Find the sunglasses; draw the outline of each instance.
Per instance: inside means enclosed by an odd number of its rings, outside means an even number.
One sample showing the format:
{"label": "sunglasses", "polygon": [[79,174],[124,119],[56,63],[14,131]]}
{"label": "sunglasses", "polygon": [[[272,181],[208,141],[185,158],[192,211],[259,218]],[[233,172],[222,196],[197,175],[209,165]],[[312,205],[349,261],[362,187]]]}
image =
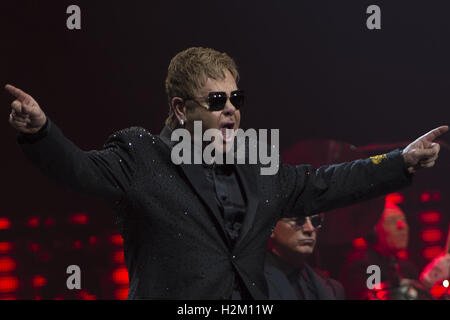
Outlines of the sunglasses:
{"label": "sunglasses", "polygon": [[[226,104],[228,97],[225,92],[210,92],[207,98],[202,98],[207,101],[208,107],[206,108],[210,111],[219,111],[223,110]],[[238,110],[244,105],[245,99],[245,94],[243,90],[236,90],[231,93],[229,99],[233,106]],[[184,100],[191,100],[202,106],[196,99],[192,98],[188,98]]]}
{"label": "sunglasses", "polygon": [[308,220],[309,220],[314,229],[318,229],[322,226],[324,219],[324,215],[322,214],[319,214],[315,215],[306,217],[302,216],[302,217],[290,219],[282,219],[282,221],[288,224],[297,231],[301,229],[303,232],[303,229],[307,221]]}

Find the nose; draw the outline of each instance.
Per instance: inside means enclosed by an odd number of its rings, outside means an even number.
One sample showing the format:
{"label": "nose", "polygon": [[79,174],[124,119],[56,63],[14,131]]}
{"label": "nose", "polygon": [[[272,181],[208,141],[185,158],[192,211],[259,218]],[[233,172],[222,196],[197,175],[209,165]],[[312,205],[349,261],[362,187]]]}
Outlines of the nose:
{"label": "nose", "polygon": [[315,229],[312,224],[309,218],[310,217],[308,217],[302,227],[302,231],[306,233],[312,233]]}
{"label": "nose", "polygon": [[224,107],[223,112],[226,115],[232,115],[236,112],[236,108],[235,107],[231,102],[229,98],[227,98],[227,101]]}
{"label": "nose", "polygon": [[398,229],[402,229],[405,228],[406,225],[404,221],[398,220],[397,223],[397,227]]}

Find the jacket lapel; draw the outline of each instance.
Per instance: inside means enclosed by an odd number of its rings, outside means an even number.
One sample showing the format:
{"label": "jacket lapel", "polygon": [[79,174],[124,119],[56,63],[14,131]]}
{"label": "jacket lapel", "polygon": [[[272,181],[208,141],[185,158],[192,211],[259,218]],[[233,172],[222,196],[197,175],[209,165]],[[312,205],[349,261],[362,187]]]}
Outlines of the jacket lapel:
{"label": "jacket lapel", "polygon": [[335,300],[334,296],[333,291],[328,282],[320,276],[315,273],[309,265],[305,264],[305,268],[317,291],[317,295],[319,300]]}
{"label": "jacket lapel", "polygon": [[[180,167],[192,187],[200,198],[213,214],[217,221],[219,225],[224,237],[229,245],[232,245],[229,238],[224,227],[223,218],[219,210],[215,197],[214,191],[211,187],[206,178],[202,165],[188,164],[182,164],[178,167]],[[177,142],[171,141],[171,137],[172,131],[167,125],[162,131],[160,135],[161,140],[172,150],[173,145]]]}

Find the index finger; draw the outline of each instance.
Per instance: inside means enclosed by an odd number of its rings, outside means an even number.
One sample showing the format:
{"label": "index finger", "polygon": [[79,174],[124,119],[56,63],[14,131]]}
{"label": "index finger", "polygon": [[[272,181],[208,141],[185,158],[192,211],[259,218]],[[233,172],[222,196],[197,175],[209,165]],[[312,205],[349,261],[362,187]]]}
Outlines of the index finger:
{"label": "index finger", "polygon": [[5,87],[6,90],[12,95],[16,97],[19,101],[23,102],[30,96],[20,89],[8,84]]}
{"label": "index finger", "polygon": [[449,130],[449,127],[447,126],[441,126],[439,127],[434,129],[422,136],[421,138],[427,139],[428,141],[432,141]]}

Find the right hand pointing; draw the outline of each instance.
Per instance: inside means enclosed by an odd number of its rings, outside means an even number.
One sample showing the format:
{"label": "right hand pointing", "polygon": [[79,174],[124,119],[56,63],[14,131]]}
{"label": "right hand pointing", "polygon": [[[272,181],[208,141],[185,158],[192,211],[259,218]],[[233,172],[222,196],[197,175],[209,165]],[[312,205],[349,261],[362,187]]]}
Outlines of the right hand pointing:
{"label": "right hand pointing", "polygon": [[32,134],[38,132],[45,124],[47,119],[45,114],[39,106],[37,102],[29,95],[21,90],[11,85],[6,85],[5,88],[8,92],[16,98],[11,105],[12,110],[11,111],[9,119],[9,122],[13,128],[22,133]]}

